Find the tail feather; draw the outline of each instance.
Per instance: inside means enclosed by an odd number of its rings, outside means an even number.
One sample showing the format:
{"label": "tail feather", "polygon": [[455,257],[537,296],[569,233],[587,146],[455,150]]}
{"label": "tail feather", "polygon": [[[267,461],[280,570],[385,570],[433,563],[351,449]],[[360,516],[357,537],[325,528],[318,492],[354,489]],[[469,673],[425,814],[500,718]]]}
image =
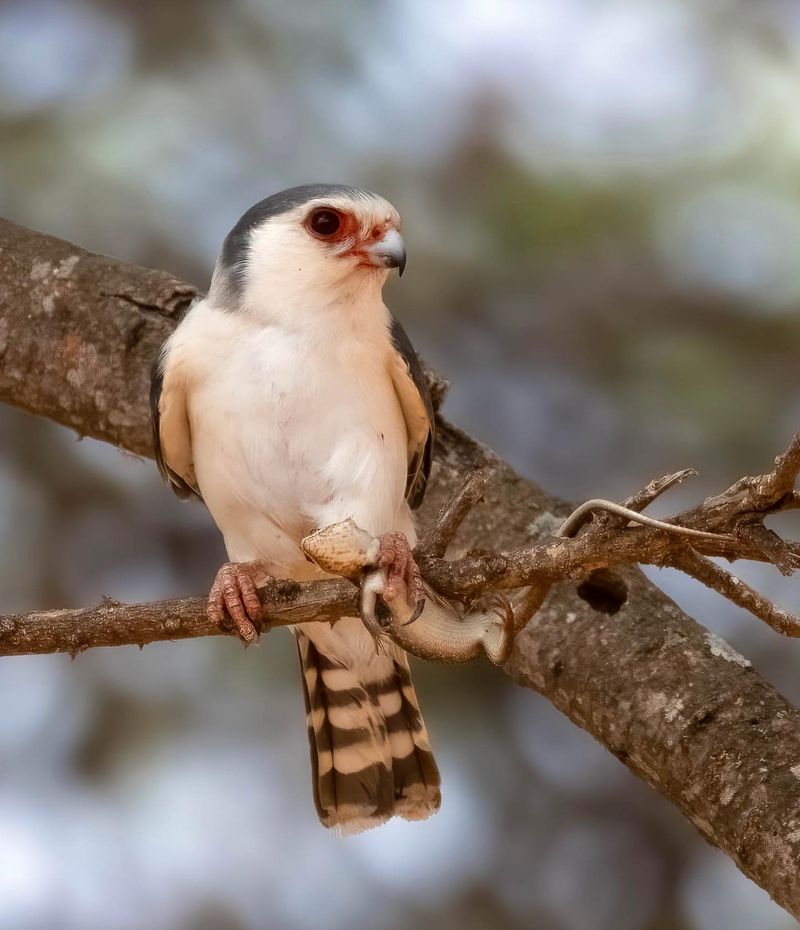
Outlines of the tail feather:
{"label": "tail feather", "polygon": [[392,674],[373,690],[371,695],[383,712],[391,752],[395,805],[394,813],[410,820],[425,819],[437,810],[440,804],[440,776],[430,746],[426,727],[422,718],[411,678],[407,655],[395,649]]}
{"label": "tail feather", "polygon": [[352,834],[377,825],[396,815],[412,820],[425,819],[437,810],[440,802],[439,773],[430,750],[427,732],[422,721],[405,654],[396,649],[352,668],[340,652],[334,659],[299,630],[297,638],[305,691],[315,804],[322,824]]}

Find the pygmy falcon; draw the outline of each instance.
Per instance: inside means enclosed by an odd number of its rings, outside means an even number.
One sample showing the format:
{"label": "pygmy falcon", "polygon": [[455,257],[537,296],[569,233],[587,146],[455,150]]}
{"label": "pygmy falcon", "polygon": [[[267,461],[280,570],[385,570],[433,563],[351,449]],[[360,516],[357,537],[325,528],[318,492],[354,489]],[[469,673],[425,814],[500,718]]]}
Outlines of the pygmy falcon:
{"label": "pygmy falcon", "polygon": [[[421,505],[431,468],[434,416],[422,369],[407,335],[383,303],[382,290],[391,269],[404,270],[406,257],[397,210],[379,195],[348,186],[315,184],[293,188],[262,200],[241,217],[224,241],[207,296],[192,307],[164,346],[153,373],[151,400],[155,452],[160,471],[179,497],[200,496],[223,535],[229,561],[220,568],[209,596],[208,613],[217,623],[232,625],[245,642],[256,640],[262,617],[256,589],[272,577],[303,581],[327,577],[305,557],[299,543],[313,531],[349,518],[380,541],[379,563],[387,569],[387,582],[421,605],[422,585],[411,552],[416,540],[412,511]],[[394,644],[380,650],[359,617],[338,620],[335,625],[309,621],[294,628],[305,690],[316,808],[323,825],[357,833],[397,816],[410,820],[425,819],[440,807],[440,780],[410,676],[407,655]]]}

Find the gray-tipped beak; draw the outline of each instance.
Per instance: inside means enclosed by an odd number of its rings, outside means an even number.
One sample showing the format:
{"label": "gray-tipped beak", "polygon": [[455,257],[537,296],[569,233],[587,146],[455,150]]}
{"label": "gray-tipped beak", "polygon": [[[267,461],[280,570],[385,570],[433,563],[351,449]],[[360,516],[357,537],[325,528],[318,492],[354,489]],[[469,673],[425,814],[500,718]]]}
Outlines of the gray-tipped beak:
{"label": "gray-tipped beak", "polygon": [[401,277],[406,265],[406,251],[403,239],[399,232],[395,229],[389,229],[381,240],[370,246],[365,250],[374,266],[390,269],[397,268]]}

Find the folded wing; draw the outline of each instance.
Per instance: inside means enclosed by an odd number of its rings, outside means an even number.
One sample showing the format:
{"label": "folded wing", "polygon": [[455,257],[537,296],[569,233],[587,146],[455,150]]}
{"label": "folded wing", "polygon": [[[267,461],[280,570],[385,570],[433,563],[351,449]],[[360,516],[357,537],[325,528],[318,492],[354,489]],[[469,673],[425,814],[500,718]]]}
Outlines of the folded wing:
{"label": "folded wing", "polygon": [[392,357],[391,372],[395,390],[403,412],[408,434],[408,471],[405,498],[412,509],[417,509],[423,501],[431,469],[435,428],[432,402],[420,361],[407,335],[397,320],[392,318],[390,332],[394,352]]}

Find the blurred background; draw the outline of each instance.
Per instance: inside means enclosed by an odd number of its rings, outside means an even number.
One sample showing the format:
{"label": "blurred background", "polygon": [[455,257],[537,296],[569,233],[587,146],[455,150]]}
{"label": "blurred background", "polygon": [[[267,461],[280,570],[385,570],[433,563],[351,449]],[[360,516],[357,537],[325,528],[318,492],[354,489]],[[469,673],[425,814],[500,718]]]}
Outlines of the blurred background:
{"label": "blurred background", "polygon": [[[800,327],[800,7],[795,0],[493,0],[402,0],[286,3],[255,0],[143,3],[21,0],[0,3],[0,215],[130,261],[163,268],[206,287],[218,246],[243,209],[274,190],[305,181],[345,181],[378,190],[405,216],[410,270],[388,297],[422,354],[453,383],[445,413],[549,489],[567,498],[624,497],[649,478],[692,464],[703,474],[662,503],[669,512],[768,465],[798,426]],[[0,668],[0,927],[9,930],[244,930],[251,928],[535,928],[539,930],[778,930],[796,925],[675,811],[546,703],[487,666],[417,667],[416,677],[444,777],[444,809],[427,824],[393,825],[344,841],[318,827],[311,800],[303,705],[291,641],[281,630],[250,651],[223,639],[100,651],[78,657],[6,658]],[[224,552],[203,507],[179,504],[158,480],[154,466],[5,407],[0,413],[0,610],[91,605],[103,594],[138,602],[206,590]],[[655,578],[687,611],[728,639],[792,700],[800,701],[800,648],[686,579],[664,571]],[[788,608],[798,609],[798,587],[756,567],[744,575]]]}

